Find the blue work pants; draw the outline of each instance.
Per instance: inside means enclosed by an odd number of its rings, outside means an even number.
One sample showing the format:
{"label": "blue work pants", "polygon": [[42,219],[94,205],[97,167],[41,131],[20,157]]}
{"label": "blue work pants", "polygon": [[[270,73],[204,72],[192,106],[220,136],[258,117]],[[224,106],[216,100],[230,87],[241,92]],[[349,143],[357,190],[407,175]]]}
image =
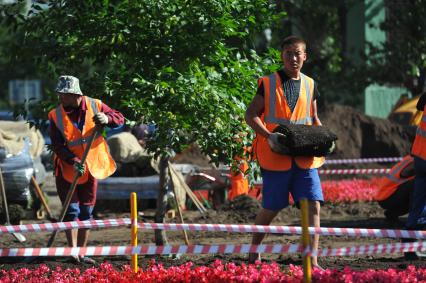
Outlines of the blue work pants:
{"label": "blue work pants", "polygon": [[426,229],[426,160],[418,157],[414,157],[415,174],[416,174],[413,193],[412,197],[412,201],[410,207],[409,215],[407,221],[407,229],[414,230],[422,230]]}

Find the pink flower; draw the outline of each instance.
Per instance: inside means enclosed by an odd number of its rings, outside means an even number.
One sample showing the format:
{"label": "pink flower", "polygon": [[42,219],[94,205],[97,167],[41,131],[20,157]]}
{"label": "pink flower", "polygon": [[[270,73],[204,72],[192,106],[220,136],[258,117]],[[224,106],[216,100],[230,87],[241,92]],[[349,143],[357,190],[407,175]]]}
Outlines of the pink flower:
{"label": "pink flower", "polygon": [[[109,263],[103,263],[97,268],[93,267],[82,272],[78,269],[63,269],[59,267],[52,271],[44,264],[33,270],[26,268],[6,270],[0,270],[0,283],[19,282],[41,283],[46,282],[77,282],[81,283],[92,282],[116,282],[120,283],[129,282],[154,282],[158,283],[167,282],[260,282],[268,283],[283,282],[299,283],[303,281],[303,270],[301,266],[290,265],[286,268],[274,263],[241,264],[225,263],[217,260],[208,266],[195,266],[190,262],[182,265],[165,268],[162,264],[152,261],[145,270],[141,269],[135,274],[127,264],[120,269],[116,269]],[[355,271],[347,267],[342,270],[313,270],[312,276],[314,282],[334,283],[342,282],[426,282],[426,268],[417,268],[409,265],[406,270],[398,270],[394,269],[380,270],[369,269],[362,271]]]}

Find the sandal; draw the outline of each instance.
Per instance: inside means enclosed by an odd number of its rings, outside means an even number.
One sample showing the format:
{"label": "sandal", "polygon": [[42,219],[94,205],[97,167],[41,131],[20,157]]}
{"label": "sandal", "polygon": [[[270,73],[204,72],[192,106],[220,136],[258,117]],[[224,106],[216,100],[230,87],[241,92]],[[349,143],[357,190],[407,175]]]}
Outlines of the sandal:
{"label": "sandal", "polygon": [[93,265],[96,264],[96,261],[93,259],[89,257],[85,256],[79,256],[79,261],[82,263],[89,264]]}

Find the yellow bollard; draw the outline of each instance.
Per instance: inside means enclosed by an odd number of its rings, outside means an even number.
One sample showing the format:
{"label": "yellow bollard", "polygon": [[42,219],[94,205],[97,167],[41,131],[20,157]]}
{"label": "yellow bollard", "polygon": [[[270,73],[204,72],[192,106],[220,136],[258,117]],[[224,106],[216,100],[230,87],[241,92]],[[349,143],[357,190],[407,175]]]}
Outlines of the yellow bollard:
{"label": "yellow bollard", "polygon": [[[131,246],[136,247],[138,243],[137,235],[138,229],[138,219],[137,200],[137,196],[135,192],[134,192],[132,193],[131,194],[130,200],[131,210]],[[131,266],[132,270],[136,273],[138,272],[138,254],[132,254],[131,262]]]}
{"label": "yellow bollard", "polygon": [[308,203],[307,199],[301,199],[300,202],[301,209],[302,215],[301,224],[302,222],[302,243],[303,255],[302,253],[303,260],[304,282],[306,283],[310,283],[312,279],[311,268],[311,257],[310,253],[306,254],[304,252],[307,248],[311,249],[310,241],[309,228],[309,220],[308,211],[309,213]]}

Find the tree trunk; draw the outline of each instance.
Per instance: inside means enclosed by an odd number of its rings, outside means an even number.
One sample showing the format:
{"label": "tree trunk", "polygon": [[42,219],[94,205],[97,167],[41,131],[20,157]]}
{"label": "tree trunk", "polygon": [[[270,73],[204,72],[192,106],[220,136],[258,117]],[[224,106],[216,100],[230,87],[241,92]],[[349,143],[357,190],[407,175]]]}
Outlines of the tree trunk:
{"label": "tree trunk", "polygon": [[[160,160],[159,171],[160,169],[159,187],[159,191],[156,206],[155,223],[165,223],[165,216],[167,208],[167,191],[170,181],[170,177],[167,170],[169,157],[162,156]],[[168,243],[166,234],[165,230],[155,230],[155,243],[157,246],[162,245],[167,245]]]}

